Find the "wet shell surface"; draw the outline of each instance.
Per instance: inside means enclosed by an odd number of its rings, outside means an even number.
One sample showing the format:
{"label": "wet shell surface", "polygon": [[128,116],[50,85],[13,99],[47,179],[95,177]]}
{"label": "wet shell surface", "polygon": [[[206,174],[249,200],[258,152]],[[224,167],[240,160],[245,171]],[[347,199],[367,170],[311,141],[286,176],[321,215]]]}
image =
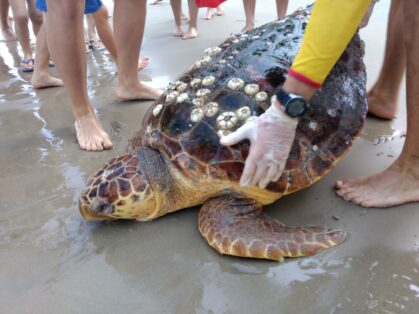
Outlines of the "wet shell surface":
{"label": "wet shell surface", "polygon": [[205,116],[209,117],[213,117],[217,113],[219,109],[219,105],[215,102],[211,102],[207,104],[206,104],[204,108],[205,114]]}
{"label": "wet shell surface", "polygon": [[219,129],[226,130],[230,129],[237,125],[238,120],[237,115],[233,112],[223,112],[218,116],[216,120],[217,126]]}
{"label": "wet shell surface", "polygon": [[191,113],[191,121],[194,122],[199,122],[204,116],[204,111],[200,108],[195,108],[197,109],[193,109]]}
{"label": "wet shell surface", "polygon": [[196,96],[199,97],[204,97],[210,94],[212,92],[208,89],[200,89],[196,92]]}
{"label": "wet shell surface", "polygon": [[152,112],[154,117],[158,116],[160,113],[163,107],[163,105],[161,104],[157,104],[153,110]]}
{"label": "wet shell surface", "polygon": [[242,79],[238,78],[233,78],[229,80],[227,85],[230,89],[237,90],[241,89],[244,85],[244,81]]}
{"label": "wet shell surface", "polygon": [[246,106],[239,108],[236,112],[236,114],[239,120],[246,120],[251,115],[251,111],[250,107]]}
{"label": "wet shell surface", "polygon": [[267,93],[262,91],[263,92],[258,92],[255,96],[255,100],[258,102],[262,102],[267,100],[268,96],[268,94]]}
{"label": "wet shell surface", "polygon": [[202,85],[206,87],[211,86],[215,81],[215,77],[213,76],[207,76],[205,77],[204,77],[202,81]]}
{"label": "wet shell surface", "polygon": [[252,96],[257,93],[258,93],[260,88],[259,87],[257,84],[249,84],[247,85],[246,85],[244,89],[245,93],[251,96]]}

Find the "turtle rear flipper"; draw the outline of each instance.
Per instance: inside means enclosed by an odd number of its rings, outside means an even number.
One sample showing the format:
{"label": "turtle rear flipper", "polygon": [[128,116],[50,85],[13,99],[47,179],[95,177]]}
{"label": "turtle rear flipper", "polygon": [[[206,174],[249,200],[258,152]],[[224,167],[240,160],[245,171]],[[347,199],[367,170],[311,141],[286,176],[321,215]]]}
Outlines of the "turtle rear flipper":
{"label": "turtle rear flipper", "polygon": [[221,254],[243,257],[267,259],[281,261],[286,257],[310,256],[340,243],[345,239],[346,235],[344,231],[313,227],[287,227],[278,221],[268,216],[264,213],[260,204],[253,199],[238,195],[223,196],[207,201],[200,210],[199,219],[199,230],[210,245]]}

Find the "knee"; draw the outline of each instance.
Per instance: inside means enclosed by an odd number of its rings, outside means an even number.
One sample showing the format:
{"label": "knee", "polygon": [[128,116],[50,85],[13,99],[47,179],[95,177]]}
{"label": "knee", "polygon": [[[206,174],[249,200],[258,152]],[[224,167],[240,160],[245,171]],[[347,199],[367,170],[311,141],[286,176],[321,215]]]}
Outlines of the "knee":
{"label": "knee", "polygon": [[28,14],[22,12],[22,13],[17,14],[13,16],[13,18],[15,22],[16,25],[19,25],[19,27],[27,27],[29,19]]}
{"label": "knee", "polygon": [[33,11],[35,12],[29,12],[29,17],[32,23],[35,24],[39,24],[39,25],[43,23],[42,13],[38,11]]}

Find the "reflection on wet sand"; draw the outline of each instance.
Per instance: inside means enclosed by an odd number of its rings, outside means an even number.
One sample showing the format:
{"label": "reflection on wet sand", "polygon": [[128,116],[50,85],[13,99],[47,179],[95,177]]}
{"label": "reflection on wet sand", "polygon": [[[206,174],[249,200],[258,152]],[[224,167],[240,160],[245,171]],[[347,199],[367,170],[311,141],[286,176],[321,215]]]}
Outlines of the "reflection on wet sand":
{"label": "reflection on wet sand", "polygon": [[[30,74],[19,73],[16,68],[20,61],[20,51],[15,43],[0,43],[0,307],[10,313],[311,313],[416,313],[419,300],[419,205],[413,204],[385,210],[365,210],[336,198],[332,189],[334,180],[377,171],[393,160],[403,144],[404,111],[395,122],[368,121],[362,138],[331,174],[311,188],[285,198],[269,207],[269,215],[289,225],[325,225],[345,230],[350,234],[348,240],[338,247],[311,258],[288,260],[281,265],[275,262],[244,260],[219,255],[208,246],[197,230],[198,210],[191,209],[172,214],[149,223],[126,222],[88,223],[78,213],[78,197],[89,175],[108,159],[125,151],[128,139],[139,129],[140,122],[150,102],[118,103],[113,93],[116,68],[107,54],[95,53],[89,55],[89,95],[107,132],[111,135],[115,149],[97,154],[82,152],[76,142],[70,103],[64,88],[33,91],[29,85]],[[211,27],[202,27],[200,37],[193,43],[171,39],[170,32],[172,24],[168,0],[150,9],[145,41],[145,55],[150,56],[151,62],[141,77],[160,87],[173,80],[201,55],[205,48],[216,45],[233,30],[239,30],[243,23],[234,17],[243,15],[238,0],[225,3],[226,18],[210,21]],[[388,3],[380,1],[370,23],[371,27],[363,31],[367,44],[366,64],[369,69],[369,81],[373,82],[380,67]],[[275,2],[267,1],[265,10],[258,12],[259,23],[271,20]],[[298,0],[290,2],[291,10],[309,1]],[[396,139],[373,144],[375,140],[384,136]],[[173,62],[173,56],[182,55]],[[381,35],[378,45],[374,42]]]}

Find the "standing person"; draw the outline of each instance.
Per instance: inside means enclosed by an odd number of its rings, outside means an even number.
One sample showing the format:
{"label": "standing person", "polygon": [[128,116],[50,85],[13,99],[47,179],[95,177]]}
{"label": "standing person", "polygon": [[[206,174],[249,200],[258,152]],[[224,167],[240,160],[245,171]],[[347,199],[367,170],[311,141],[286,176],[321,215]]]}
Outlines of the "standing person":
{"label": "standing person", "polygon": [[395,118],[398,107],[398,99],[400,86],[405,72],[406,62],[406,53],[402,35],[403,33],[403,10],[401,2],[396,0],[392,0],[391,5],[388,22],[386,47],[383,65],[378,78],[368,94],[368,113],[379,118],[389,120]]}
{"label": "standing person", "polygon": [[0,0],[0,23],[2,35],[5,41],[8,42],[16,41],[18,39],[17,38],[13,31],[12,31],[8,22],[9,16],[8,17],[9,7],[9,0]]}
{"label": "standing person", "polygon": [[[298,117],[288,115],[286,109],[309,100],[322,83],[354,34],[371,1],[357,0],[346,1],[324,0],[316,0],[300,50],[295,59],[284,84],[278,93],[278,100],[256,119],[241,127],[236,131],[221,139],[223,145],[232,145],[246,138],[250,139],[251,145],[240,182],[242,186],[259,185],[262,189],[271,181],[276,181],[282,173],[293,142],[298,121]],[[377,174],[336,183],[337,194],[346,200],[367,207],[386,207],[419,201],[419,123],[419,14],[419,2],[415,0],[403,0],[392,4],[392,17],[402,24],[402,34],[406,66],[407,112],[407,134],[403,149],[397,160],[385,170]]]}
{"label": "standing person", "polygon": [[[48,45],[64,84],[69,93],[73,109],[77,138],[81,148],[90,151],[98,151],[112,148],[112,142],[97,119],[87,93],[87,81],[86,58],[83,27],[83,13],[85,5],[83,0],[46,0],[47,7],[46,18],[46,25]],[[146,85],[139,81],[137,68],[140,48],[144,31],[146,12],[146,0],[117,0],[114,6],[114,29],[117,57],[117,65],[118,69],[117,78],[116,95],[121,100],[137,100],[156,99],[161,95],[162,91]]]}
{"label": "standing person", "polygon": [[10,2],[10,7],[11,7],[15,25],[15,30],[18,41],[22,48],[23,53],[23,57],[20,64],[20,70],[23,72],[32,72],[34,67],[34,61],[31,47],[30,46],[30,37],[28,25],[29,19],[31,20],[34,34],[37,35],[42,23],[42,14],[36,8],[35,4],[35,0],[14,0]]}
{"label": "standing person", "polygon": [[[255,25],[255,18],[256,0],[243,0],[243,3],[245,12],[246,20],[245,25],[241,32],[245,32],[253,29]],[[276,0],[277,16],[278,19],[282,19],[286,14],[286,13],[288,6],[288,0]]]}

